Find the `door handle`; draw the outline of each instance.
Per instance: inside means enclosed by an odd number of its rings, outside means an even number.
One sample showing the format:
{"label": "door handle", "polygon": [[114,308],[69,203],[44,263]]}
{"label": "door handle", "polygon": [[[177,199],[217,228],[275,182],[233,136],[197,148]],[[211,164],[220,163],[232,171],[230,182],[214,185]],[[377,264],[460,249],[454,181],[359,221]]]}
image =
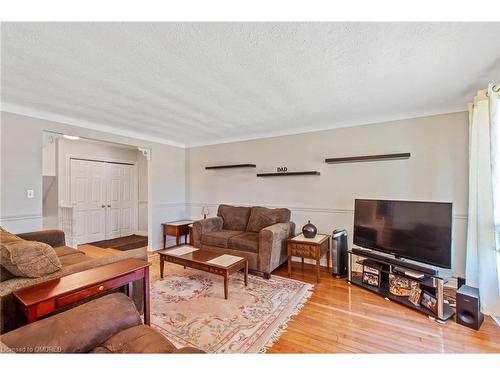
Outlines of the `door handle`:
{"label": "door handle", "polygon": [[101,208],[105,208],[107,206],[105,205],[101,205]]}
{"label": "door handle", "polygon": [[111,205],[107,205],[108,208],[111,208]]}

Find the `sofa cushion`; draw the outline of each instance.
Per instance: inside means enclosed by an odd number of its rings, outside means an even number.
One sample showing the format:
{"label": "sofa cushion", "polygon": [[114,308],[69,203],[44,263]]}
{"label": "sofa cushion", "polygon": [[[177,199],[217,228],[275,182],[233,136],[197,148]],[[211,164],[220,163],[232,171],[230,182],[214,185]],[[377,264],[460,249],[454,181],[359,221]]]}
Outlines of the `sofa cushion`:
{"label": "sofa cushion", "polygon": [[226,230],[223,229],[222,231],[212,232],[202,234],[201,240],[202,244],[210,246],[220,247],[227,248],[228,244],[230,238],[243,233],[242,231]]}
{"label": "sofa cushion", "polygon": [[88,261],[94,258],[89,257],[82,251],[66,246],[55,247],[54,249],[60,261],[63,268],[75,264],[82,262]]}
{"label": "sofa cushion", "polygon": [[257,253],[259,245],[259,234],[254,232],[246,232],[241,234],[240,234],[230,238],[229,241],[229,248],[240,250],[248,251]]}
{"label": "sofa cushion", "polygon": [[145,354],[170,353],[176,351],[175,346],[171,343],[162,335],[157,331],[150,327],[145,325],[139,325],[129,328],[117,333],[94,349],[91,353],[141,353]]}
{"label": "sofa cushion", "polygon": [[252,207],[250,216],[246,230],[248,232],[258,232],[264,228],[277,223],[290,221],[291,214],[289,209],[283,208],[270,209],[265,207]]}
{"label": "sofa cushion", "polygon": [[93,260],[94,258],[89,257],[84,254],[80,253],[74,253],[76,254],[72,254],[64,256],[59,258],[59,259],[63,269],[64,268],[80,263]]}
{"label": "sofa cushion", "polygon": [[219,205],[217,216],[222,217],[223,221],[223,229],[237,231],[245,231],[247,226],[251,208],[249,207],[240,207],[227,205]]}
{"label": "sofa cushion", "polygon": [[75,249],[71,247],[65,246],[61,246],[59,247],[55,247],[54,250],[55,251],[57,256],[60,258],[64,256],[77,254],[81,254],[85,255],[86,254],[82,251]]}
{"label": "sofa cushion", "polygon": [[33,241],[27,241],[6,231],[0,227],[0,264],[13,275],[17,276],[35,278],[43,276],[60,270],[62,266],[53,248],[49,245],[44,243]]}

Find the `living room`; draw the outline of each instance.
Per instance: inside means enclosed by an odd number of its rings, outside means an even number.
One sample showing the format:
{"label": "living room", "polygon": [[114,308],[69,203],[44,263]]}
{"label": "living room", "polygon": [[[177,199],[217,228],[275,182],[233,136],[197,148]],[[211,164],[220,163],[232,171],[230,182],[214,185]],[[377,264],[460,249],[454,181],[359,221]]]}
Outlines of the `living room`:
{"label": "living room", "polygon": [[[489,353],[484,363],[498,363],[500,348],[500,269],[497,191],[496,142],[500,105],[500,22],[297,22],[237,22],[229,16],[228,22],[42,22],[2,22],[1,195],[1,358],[14,358],[27,353],[86,353],[169,354],[178,361],[204,362],[205,354],[250,354],[457,353]],[[467,357],[450,356],[445,361],[459,363]]]}

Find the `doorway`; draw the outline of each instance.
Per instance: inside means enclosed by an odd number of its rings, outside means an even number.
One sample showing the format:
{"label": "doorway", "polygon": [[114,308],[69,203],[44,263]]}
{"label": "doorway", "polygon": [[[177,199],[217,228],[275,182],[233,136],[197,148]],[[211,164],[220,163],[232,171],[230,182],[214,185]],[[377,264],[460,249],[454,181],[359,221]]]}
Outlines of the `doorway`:
{"label": "doorway", "polygon": [[70,164],[70,185],[71,199],[74,209],[75,227],[74,231],[75,241],[80,244],[105,240],[128,236],[134,233],[137,226],[137,208],[138,204],[137,193],[137,179],[136,166],[132,164],[71,158]]}
{"label": "doorway", "polygon": [[44,131],[42,159],[43,185],[43,229],[59,228],[64,231],[68,246],[76,247],[80,245],[102,241],[113,241],[109,247],[125,250],[139,245],[149,240],[149,182],[150,150],[135,146],[79,137],[67,137],[58,133]]}

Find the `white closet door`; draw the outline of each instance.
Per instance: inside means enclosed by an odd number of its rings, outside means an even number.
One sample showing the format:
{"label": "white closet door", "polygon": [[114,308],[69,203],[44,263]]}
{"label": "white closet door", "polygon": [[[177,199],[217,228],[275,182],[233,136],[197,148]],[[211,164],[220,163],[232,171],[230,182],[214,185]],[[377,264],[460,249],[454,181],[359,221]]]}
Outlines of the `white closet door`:
{"label": "white closet door", "polygon": [[107,174],[109,179],[108,186],[108,212],[106,238],[109,239],[126,236],[134,233],[134,228],[136,228],[137,191],[134,182],[134,166],[130,165],[108,163],[106,167],[108,171]]}
{"label": "white closet door", "polygon": [[75,218],[75,239],[77,244],[97,241],[105,239],[106,235],[106,210],[105,206],[106,196],[106,184],[105,167],[104,163],[71,159],[71,199],[74,206]]}
{"label": "white closet door", "polygon": [[121,165],[121,172],[122,176],[121,185],[121,217],[120,226],[121,236],[125,236],[133,234],[136,227],[137,211],[137,191],[134,176],[135,168],[131,165]]}
{"label": "white closet door", "polygon": [[108,180],[108,190],[107,211],[108,209],[106,228],[106,239],[111,239],[121,237],[121,229],[120,231],[121,223],[121,182],[121,165],[117,164],[107,164],[106,165]]}

